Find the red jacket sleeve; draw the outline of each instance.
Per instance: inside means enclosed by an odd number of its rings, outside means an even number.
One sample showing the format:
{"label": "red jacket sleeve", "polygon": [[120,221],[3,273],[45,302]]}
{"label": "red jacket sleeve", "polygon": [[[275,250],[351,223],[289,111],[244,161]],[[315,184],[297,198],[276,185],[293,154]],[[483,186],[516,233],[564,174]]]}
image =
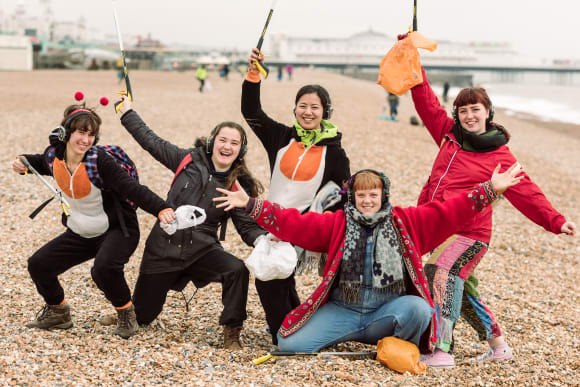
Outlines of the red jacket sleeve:
{"label": "red jacket sleeve", "polygon": [[477,214],[491,209],[491,204],[497,197],[489,182],[480,184],[471,191],[465,192],[442,202],[436,201],[415,207],[400,208],[396,207],[394,212],[404,224],[421,255],[425,254],[433,250],[451,236],[459,231],[464,224],[468,222]]}
{"label": "red jacket sleeve", "polygon": [[291,208],[285,209],[278,204],[256,199],[253,210],[249,212],[250,216],[255,219],[256,223],[266,230],[282,240],[289,242],[310,251],[321,252],[328,252],[331,241],[335,232],[341,232],[336,229],[337,220],[345,216],[342,210],[332,213],[318,214],[320,213],[308,212],[302,215],[297,209]]}
{"label": "red jacket sleeve", "polygon": [[[556,234],[560,234],[562,225],[566,222],[565,217],[556,210],[553,207],[539,187],[532,181],[528,175],[524,172],[524,178],[517,184],[507,189],[503,194],[509,200],[512,205],[533,222],[547,230]],[[501,153],[497,161],[502,164],[501,173],[506,170],[517,161],[506,146],[506,151]]]}
{"label": "red jacket sleeve", "polygon": [[423,68],[422,69],[423,82],[411,89],[412,98],[417,112],[439,148],[445,135],[450,131],[455,121],[448,116],[446,111],[440,104],[429,83]]}

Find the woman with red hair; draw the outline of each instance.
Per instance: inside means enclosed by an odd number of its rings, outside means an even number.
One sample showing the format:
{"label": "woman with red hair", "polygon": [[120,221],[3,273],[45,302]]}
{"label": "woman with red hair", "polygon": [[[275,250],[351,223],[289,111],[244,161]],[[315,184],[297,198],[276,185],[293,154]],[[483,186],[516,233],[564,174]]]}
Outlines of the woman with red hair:
{"label": "woman with red hair", "polygon": [[[490,98],[482,87],[465,88],[458,93],[453,105],[453,117],[449,117],[431,88],[423,69],[423,82],[411,89],[416,110],[433,139],[440,149],[435,159],[431,173],[419,196],[418,205],[448,200],[477,183],[490,177],[498,163],[502,165],[502,170],[515,163],[516,159],[507,146],[510,136],[506,129],[492,121],[494,113]],[[504,340],[500,327],[488,306],[484,304],[476,288],[478,282],[472,273],[488,249],[492,228],[492,211],[486,211],[479,214],[466,224],[453,236],[434,250],[424,268],[436,309],[439,329],[437,349],[433,355],[422,360],[432,367],[453,367],[453,330],[460,315],[476,330],[481,340],[487,340],[491,348],[484,354],[477,357],[477,361],[508,360],[513,357],[511,349]],[[524,178],[520,183],[506,190],[504,195],[518,210],[535,223],[556,234],[563,233],[574,236],[576,225],[553,208],[538,186],[524,173]]]}

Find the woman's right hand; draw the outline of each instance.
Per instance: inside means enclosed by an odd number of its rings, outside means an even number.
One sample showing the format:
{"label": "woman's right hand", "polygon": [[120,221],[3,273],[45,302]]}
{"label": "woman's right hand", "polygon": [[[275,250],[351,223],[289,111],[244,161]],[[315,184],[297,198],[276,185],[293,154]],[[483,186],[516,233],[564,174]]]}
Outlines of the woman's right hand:
{"label": "woman's right hand", "polygon": [[264,57],[257,48],[253,48],[251,54],[249,58],[250,71],[259,71],[257,66],[256,63],[258,61],[263,63],[264,59]]}
{"label": "woman's right hand", "polygon": [[132,102],[128,97],[127,95],[121,95],[121,100],[122,104],[120,110],[119,110],[122,116],[124,114],[128,111],[132,109]]}
{"label": "woman's right hand", "polygon": [[522,166],[517,162],[510,166],[504,173],[498,173],[501,167],[501,163],[497,165],[492,175],[491,179],[491,183],[498,196],[504,193],[508,188],[517,184],[524,178],[524,175],[516,176],[523,172]]}
{"label": "woman's right hand", "polygon": [[19,156],[13,161],[12,166],[13,171],[19,174],[23,174],[27,172],[28,170],[26,166],[24,165],[20,159],[20,157],[24,157],[23,156]]}
{"label": "woman's right hand", "polygon": [[225,196],[218,197],[211,199],[215,202],[223,202],[216,205],[217,208],[227,207],[223,211],[228,211],[236,207],[240,208],[244,208],[248,205],[249,197],[236,179],[235,185],[236,189],[235,191],[230,191],[220,188],[215,189],[225,195]]}

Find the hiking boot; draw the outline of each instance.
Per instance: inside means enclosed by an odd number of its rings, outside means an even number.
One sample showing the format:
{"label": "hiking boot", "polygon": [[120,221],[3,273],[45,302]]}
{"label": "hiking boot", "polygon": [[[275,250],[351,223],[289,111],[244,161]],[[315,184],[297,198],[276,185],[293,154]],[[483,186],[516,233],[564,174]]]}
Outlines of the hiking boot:
{"label": "hiking boot", "polygon": [[139,326],[136,320],[135,309],[133,304],[127,308],[123,309],[117,309],[118,323],[114,333],[120,336],[125,339],[130,337],[135,334],[138,330]]}
{"label": "hiking boot", "polygon": [[444,368],[452,368],[456,365],[454,359],[452,355],[437,348],[433,354],[429,355],[420,355],[420,361],[424,363],[429,367]]}
{"label": "hiking boot", "polygon": [[510,360],[513,358],[513,354],[512,350],[506,342],[493,348],[489,348],[489,350],[485,353],[470,360],[479,362],[492,361],[497,361]]}
{"label": "hiking boot", "polygon": [[67,303],[60,305],[50,305],[46,304],[37,314],[35,320],[26,324],[26,328],[53,329],[51,328],[63,329],[67,329],[73,326],[70,313],[70,307]]}
{"label": "hiking boot", "polygon": [[234,351],[242,349],[242,345],[240,339],[240,333],[242,329],[242,325],[235,327],[224,326],[223,330],[224,336],[224,349]]}

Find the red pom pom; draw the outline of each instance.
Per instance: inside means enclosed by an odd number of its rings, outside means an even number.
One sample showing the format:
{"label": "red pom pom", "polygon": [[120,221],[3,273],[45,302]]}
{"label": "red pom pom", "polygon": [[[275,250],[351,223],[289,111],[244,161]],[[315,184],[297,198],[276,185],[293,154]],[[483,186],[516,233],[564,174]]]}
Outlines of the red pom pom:
{"label": "red pom pom", "polygon": [[84,98],[84,96],[82,92],[79,91],[75,93],[74,98],[78,101],[82,101]]}
{"label": "red pom pom", "polygon": [[100,100],[100,104],[104,106],[108,105],[109,101],[108,98],[104,97],[103,96]]}

